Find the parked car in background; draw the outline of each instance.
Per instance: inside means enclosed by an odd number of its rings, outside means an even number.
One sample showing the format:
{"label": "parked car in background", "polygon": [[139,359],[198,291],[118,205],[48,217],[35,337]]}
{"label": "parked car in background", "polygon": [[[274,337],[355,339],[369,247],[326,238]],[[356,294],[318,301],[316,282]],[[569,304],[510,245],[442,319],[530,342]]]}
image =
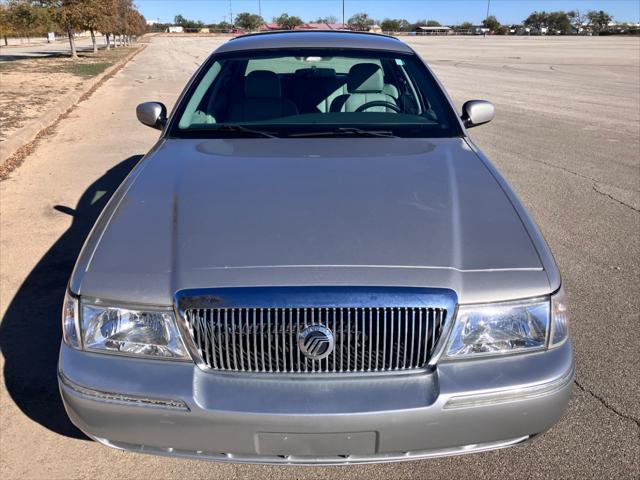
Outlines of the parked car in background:
{"label": "parked car in background", "polygon": [[406,44],[392,37],[349,32],[289,32],[240,36],[220,46],[193,76],[170,116],[160,102],[142,103],[136,112],[141,122],[162,132],[158,141],[111,198],[80,254],[64,302],[59,384],[69,417],[84,433],[107,446],[139,452],[223,461],[298,464],[337,464],[404,460],[483,451],[515,445],[548,430],[561,417],[571,393],[574,365],[567,325],[566,303],[557,266],[538,229],[502,176],[468,136],[468,129],[491,121],[494,105],[480,99],[466,102],[461,117],[429,68]]}

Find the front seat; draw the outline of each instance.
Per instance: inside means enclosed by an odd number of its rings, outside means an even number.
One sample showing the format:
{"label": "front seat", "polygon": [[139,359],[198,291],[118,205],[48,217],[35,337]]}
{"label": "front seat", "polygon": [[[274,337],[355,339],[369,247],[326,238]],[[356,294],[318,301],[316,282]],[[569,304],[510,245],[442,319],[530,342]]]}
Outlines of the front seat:
{"label": "front seat", "polygon": [[[361,106],[367,103],[375,101],[384,101],[392,104],[397,105],[396,99],[384,91],[385,87],[383,70],[379,65],[372,63],[362,63],[352,66],[348,73],[347,82],[347,93],[338,97],[331,103],[331,112],[354,112]],[[391,108],[383,106],[376,106],[365,109],[369,112],[395,112]]]}
{"label": "front seat", "polygon": [[253,71],[245,78],[244,93],[244,98],[237,100],[231,109],[230,116],[230,120],[235,122],[250,121],[258,121],[294,115],[298,113],[296,106],[291,100],[282,97],[280,79],[274,72],[268,71]]}

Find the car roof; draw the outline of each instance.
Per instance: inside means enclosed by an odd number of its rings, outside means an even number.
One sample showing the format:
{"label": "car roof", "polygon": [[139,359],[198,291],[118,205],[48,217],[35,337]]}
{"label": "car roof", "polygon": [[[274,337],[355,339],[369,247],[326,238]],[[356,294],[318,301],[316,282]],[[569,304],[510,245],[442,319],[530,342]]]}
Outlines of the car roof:
{"label": "car roof", "polygon": [[340,31],[276,31],[244,35],[233,38],[216,49],[215,53],[223,53],[239,51],[262,49],[311,48],[339,48],[381,50],[409,53],[413,53],[412,49],[397,38],[385,35],[362,32]]}

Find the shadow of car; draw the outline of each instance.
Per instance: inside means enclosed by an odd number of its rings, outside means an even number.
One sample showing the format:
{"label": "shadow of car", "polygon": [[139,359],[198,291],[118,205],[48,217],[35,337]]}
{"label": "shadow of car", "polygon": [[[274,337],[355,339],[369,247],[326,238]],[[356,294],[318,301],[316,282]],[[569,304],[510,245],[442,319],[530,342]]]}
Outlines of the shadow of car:
{"label": "shadow of car", "polygon": [[119,163],[94,182],[81,196],[75,209],[58,205],[52,208],[73,217],[72,225],[51,247],[28,275],[11,301],[0,325],[0,349],[5,359],[4,372],[5,385],[10,396],[23,413],[46,428],[62,435],[82,439],[87,439],[68,419],[59,394],[56,369],[61,338],[60,313],[66,286],[76,259],[88,233],[111,196],[143,155],[134,155]]}

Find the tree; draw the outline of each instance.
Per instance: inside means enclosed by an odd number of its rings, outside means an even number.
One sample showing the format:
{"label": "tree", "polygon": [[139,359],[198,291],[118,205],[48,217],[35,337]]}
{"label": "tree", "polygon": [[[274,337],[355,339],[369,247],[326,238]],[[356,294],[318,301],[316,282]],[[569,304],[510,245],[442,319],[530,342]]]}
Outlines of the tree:
{"label": "tree", "polygon": [[8,7],[4,4],[0,4],[0,35],[4,40],[5,47],[8,43],[8,37],[12,32],[11,24],[9,21]]}
{"label": "tree", "polygon": [[400,31],[409,31],[411,30],[411,26],[410,22],[405,19],[401,19],[400,21],[399,19],[400,27]]}
{"label": "tree", "polygon": [[115,14],[115,6],[114,2],[102,0],[85,0],[82,4],[83,8],[81,24],[83,28],[90,31],[94,54],[98,51],[95,32],[97,31],[105,31],[104,28],[109,26],[110,17]]}
{"label": "tree", "polygon": [[400,20],[386,18],[382,21],[380,25],[383,31],[388,32],[395,32],[400,30]]}
{"label": "tree", "polygon": [[334,24],[338,22],[338,20],[336,16],[330,15],[331,16],[324,17],[320,17],[313,23],[319,23]]}
{"label": "tree", "polygon": [[567,14],[571,24],[574,28],[576,33],[580,33],[588,23],[588,18],[587,14],[581,13],[578,9],[571,11]]}
{"label": "tree", "polygon": [[83,28],[84,5],[87,0],[40,0],[34,2],[35,5],[47,8],[51,13],[52,17],[61,30],[67,34],[69,41],[72,58],[78,58],[77,53],[74,34]]}
{"label": "tree", "polygon": [[465,31],[471,31],[474,27],[472,23],[470,22],[464,22],[459,26],[460,30]]}
{"label": "tree", "polygon": [[117,16],[117,5],[116,0],[103,0],[103,7],[105,10],[105,15],[100,18],[96,29],[101,32],[102,32],[105,37],[107,50],[111,50],[111,40],[114,39],[114,47],[115,45],[115,34],[119,24]]}
{"label": "tree", "polygon": [[541,12],[535,11],[529,15],[524,21],[524,25],[527,27],[534,28],[539,31],[543,28],[547,26],[548,14],[544,11]]}
{"label": "tree", "polygon": [[264,23],[264,19],[260,15],[252,14],[247,12],[243,12],[236,15],[235,22],[236,26],[245,30],[250,30],[248,31],[256,30]]}
{"label": "tree", "polygon": [[274,19],[274,21],[282,30],[293,30],[295,27],[303,25],[304,23],[299,17],[295,16],[290,16],[285,13]]}
{"label": "tree", "polygon": [[114,38],[114,44],[117,45],[123,46],[127,44],[126,32],[128,29],[128,18],[127,13],[129,9],[133,7],[132,0],[115,0],[115,10],[114,21],[115,25]]}
{"label": "tree", "polygon": [[557,11],[548,13],[546,22],[548,27],[550,31],[554,33],[567,34],[571,32],[571,22],[567,13],[563,11]]}
{"label": "tree", "polygon": [[137,42],[137,37],[143,34],[147,31],[147,27],[145,18],[135,8],[131,8],[126,11],[126,27],[125,34],[128,38],[129,44],[135,39]]}
{"label": "tree", "polygon": [[183,15],[179,14],[174,17],[174,21],[175,25],[181,26],[185,29],[200,29],[204,27],[204,23],[199,20],[192,20],[185,18]]}
{"label": "tree", "polygon": [[97,49],[95,34],[98,30],[105,35],[107,43],[107,49],[111,48],[111,36],[114,40],[114,46],[118,46],[118,37],[120,45],[129,44],[138,36],[146,32],[147,26],[144,18],[133,4],[133,0],[9,0],[13,3],[32,6],[38,14],[38,19],[29,21],[33,25],[39,25],[38,28],[50,31],[56,28],[65,32],[69,39],[71,54],[72,58],[78,58],[75,43],[75,34],[80,31],[90,30],[92,38],[94,53]]}
{"label": "tree", "polygon": [[11,21],[9,7],[1,2],[0,5],[0,36],[3,38],[5,46],[8,45],[8,36],[15,34],[15,30]]}
{"label": "tree", "polygon": [[500,23],[495,16],[489,16],[482,22],[483,26],[491,31],[497,31],[500,26]]}
{"label": "tree", "polygon": [[599,34],[607,29],[609,24],[613,19],[613,17],[607,13],[601,10],[597,11],[592,10],[587,13],[587,17],[590,25],[593,29],[596,34]]}
{"label": "tree", "polygon": [[407,31],[411,29],[411,24],[405,19],[393,19],[385,18],[380,24],[382,30],[388,32]]}
{"label": "tree", "polygon": [[233,29],[233,25],[226,21],[224,21],[217,24],[213,24],[207,25],[210,30],[220,31],[224,32],[228,32],[232,30]]}
{"label": "tree", "polygon": [[439,27],[441,26],[440,22],[439,22],[435,20],[427,20],[426,25],[426,26],[435,27]]}
{"label": "tree", "polygon": [[352,29],[359,31],[367,31],[370,26],[374,24],[374,21],[369,17],[367,13],[357,13],[350,18],[349,17],[348,23]]}
{"label": "tree", "polygon": [[22,0],[13,0],[8,3],[6,15],[8,23],[11,27],[12,32],[17,34],[22,37],[26,37],[28,43],[31,36],[37,32],[40,21],[39,9],[28,1]]}

